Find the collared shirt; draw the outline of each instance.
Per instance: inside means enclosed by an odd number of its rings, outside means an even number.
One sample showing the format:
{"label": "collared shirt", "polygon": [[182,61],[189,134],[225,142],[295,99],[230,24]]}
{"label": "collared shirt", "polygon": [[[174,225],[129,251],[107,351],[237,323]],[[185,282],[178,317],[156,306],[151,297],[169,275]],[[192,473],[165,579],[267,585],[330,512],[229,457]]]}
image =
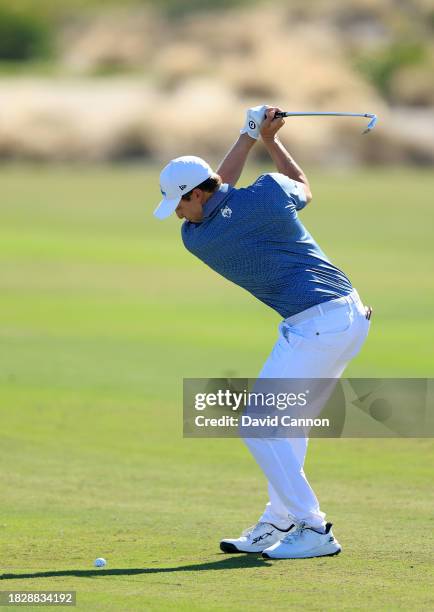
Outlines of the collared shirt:
{"label": "collared shirt", "polygon": [[231,185],[223,184],[215,194],[214,193],[205,204],[203,208],[203,218],[201,222],[202,223],[212,216],[215,210],[227,199],[230,194],[235,189]]}
{"label": "collared shirt", "polygon": [[262,174],[251,186],[238,189],[225,184],[204,204],[204,218],[200,223],[184,222],[181,229],[184,245],[193,254],[218,273],[246,290],[286,318],[317,304],[349,294],[352,290],[351,282],[341,270],[333,265],[300,221],[297,212],[307,204],[303,185],[279,173]]}

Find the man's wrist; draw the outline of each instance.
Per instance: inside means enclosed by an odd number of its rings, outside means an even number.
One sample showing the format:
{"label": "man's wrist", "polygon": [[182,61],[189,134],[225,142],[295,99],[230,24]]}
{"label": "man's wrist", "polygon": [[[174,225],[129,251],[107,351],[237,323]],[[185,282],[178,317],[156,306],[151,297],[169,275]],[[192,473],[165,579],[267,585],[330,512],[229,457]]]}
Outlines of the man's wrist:
{"label": "man's wrist", "polygon": [[254,138],[248,135],[248,133],[241,133],[239,137],[239,142],[240,142],[247,146],[251,148],[252,147],[256,144],[257,140]]}
{"label": "man's wrist", "polygon": [[262,140],[265,146],[277,144],[280,142],[278,137],[277,134],[271,137],[265,137],[267,138],[262,137]]}

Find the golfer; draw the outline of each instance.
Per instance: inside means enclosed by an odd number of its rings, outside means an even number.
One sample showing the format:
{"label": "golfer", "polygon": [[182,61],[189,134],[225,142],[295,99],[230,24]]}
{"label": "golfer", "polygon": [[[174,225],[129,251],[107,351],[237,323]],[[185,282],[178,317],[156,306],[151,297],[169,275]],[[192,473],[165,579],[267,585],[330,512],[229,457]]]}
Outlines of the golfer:
{"label": "golfer", "polygon": [[[282,144],[277,135],[285,121],[274,114],[282,109],[265,106],[250,108],[239,137],[215,173],[204,160],[194,156],[185,156],[172,160],[160,173],[160,186],[163,198],[153,214],[162,220],[174,212],[182,220],[182,238],[186,248],[216,272],[243,288],[277,312],[283,319],[279,326],[279,337],[260,373],[259,378],[339,378],[349,362],[359,351],[368,333],[370,310],[365,308],[347,276],[330,261],[301,222],[298,213],[313,199],[307,177]],[[246,438],[245,442],[268,480],[269,501],[255,526],[246,530],[239,538],[221,540],[220,547],[225,552],[261,553],[268,558],[302,558],[335,555],[342,550],[303,471],[308,438]],[[247,188],[235,188],[251,149],[260,137],[276,167],[277,172],[263,174]]]}

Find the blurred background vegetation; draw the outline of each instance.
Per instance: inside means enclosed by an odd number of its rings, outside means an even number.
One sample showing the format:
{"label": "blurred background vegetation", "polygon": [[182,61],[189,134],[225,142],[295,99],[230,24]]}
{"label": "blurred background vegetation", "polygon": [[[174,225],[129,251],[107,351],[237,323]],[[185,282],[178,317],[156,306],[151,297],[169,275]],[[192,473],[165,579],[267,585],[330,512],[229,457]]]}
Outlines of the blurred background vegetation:
{"label": "blurred background vegetation", "polygon": [[5,159],[70,160],[125,160],[138,158],[162,160],[187,152],[217,157],[234,137],[242,121],[245,106],[264,102],[277,104],[289,110],[335,110],[376,113],[381,117],[377,131],[365,139],[358,137],[363,126],[359,121],[303,119],[291,121],[287,130],[297,154],[312,163],[342,165],[390,163],[432,164],[434,157],[434,9],[430,0],[319,0],[307,3],[299,0],[290,3],[244,0],[162,0],[157,4],[147,0],[0,0],[0,156]]}

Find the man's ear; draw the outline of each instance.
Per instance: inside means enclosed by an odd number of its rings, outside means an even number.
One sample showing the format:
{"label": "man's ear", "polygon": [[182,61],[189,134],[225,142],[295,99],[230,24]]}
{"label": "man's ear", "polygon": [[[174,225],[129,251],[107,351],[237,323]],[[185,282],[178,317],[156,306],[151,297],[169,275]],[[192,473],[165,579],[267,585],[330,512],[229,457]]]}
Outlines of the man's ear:
{"label": "man's ear", "polygon": [[204,191],[202,189],[195,187],[192,191],[192,196],[193,194],[195,198],[201,201],[203,200]]}

